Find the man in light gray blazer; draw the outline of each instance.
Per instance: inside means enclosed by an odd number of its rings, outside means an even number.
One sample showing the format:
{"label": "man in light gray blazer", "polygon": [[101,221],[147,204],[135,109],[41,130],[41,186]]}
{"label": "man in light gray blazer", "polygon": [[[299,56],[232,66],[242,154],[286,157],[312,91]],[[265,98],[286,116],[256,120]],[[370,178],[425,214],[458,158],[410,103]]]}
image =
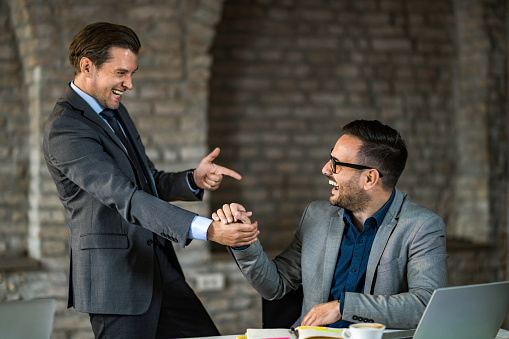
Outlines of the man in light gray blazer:
{"label": "man in light gray blazer", "polygon": [[196,169],[177,173],[158,171],[147,156],[139,134],[125,107],[120,102],[124,92],[133,88],[132,76],[138,68],[137,57],[141,45],[135,33],[128,27],[107,23],[94,23],[84,28],[74,39],[70,47],[69,58],[75,70],[75,78],[65,89],[63,97],[59,99],[45,126],[44,143],[45,159],[63,205],[69,230],[71,259],[68,306],[89,314],[93,330],[97,338],[175,338],[219,335],[218,331],[201,303],[186,282],[173,248],[172,242],[184,247],[193,239],[210,240],[227,245],[245,245],[253,242],[258,232],[252,225],[239,224],[230,229],[224,225],[175,206],[167,202],[175,200],[201,200],[204,189],[217,190],[224,174],[241,179],[238,173],[212,163],[219,153],[218,148],[202,160]]}
{"label": "man in light gray blazer", "polygon": [[[306,209],[290,245],[272,261],[266,256],[259,241],[247,246],[229,249],[249,283],[267,300],[279,299],[302,284],[303,292],[303,301],[300,318],[296,320],[294,325],[322,325],[336,327],[344,327],[357,322],[376,322],[385,324],[388,328],[415,329],[434,290],[447,285],[447,260],[444,222],[437,214],[412,202],[408,195],[395,188],[396,183],[405,166],[407,155],[405,143],[397,131],[377,121],[356,120],[345,126],[342,135],[331,152],[331,159],[321,170],[333,187],[329,201],[313,201]],[[214,213],[213,218],[227,223],[236,219],[251,224],[249,217],[253,214],[240,205],[232,204]]]}

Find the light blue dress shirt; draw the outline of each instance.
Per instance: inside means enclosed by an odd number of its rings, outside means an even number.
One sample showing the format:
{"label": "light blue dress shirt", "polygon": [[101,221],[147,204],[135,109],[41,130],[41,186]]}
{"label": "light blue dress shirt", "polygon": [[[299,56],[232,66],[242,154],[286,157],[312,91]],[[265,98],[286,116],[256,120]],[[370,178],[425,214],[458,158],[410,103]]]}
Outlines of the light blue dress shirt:
{"label": "light blue dress shirt", "polygon": [[[208,228],[212,222],[212,219],[207,218],[199,216],[195,216],[191,224],[187,238],[190,239],[207,240],[207,232]],[[107,120],[100,115],[104,108],[97,100],[80,89],[71,81],[70,85],[73,90],[82,98],[86,101],[93,110],[108,124]],[[190,185],[188,180],[188,184],[193,193],[198,194],[200,190],[193,190]]]}

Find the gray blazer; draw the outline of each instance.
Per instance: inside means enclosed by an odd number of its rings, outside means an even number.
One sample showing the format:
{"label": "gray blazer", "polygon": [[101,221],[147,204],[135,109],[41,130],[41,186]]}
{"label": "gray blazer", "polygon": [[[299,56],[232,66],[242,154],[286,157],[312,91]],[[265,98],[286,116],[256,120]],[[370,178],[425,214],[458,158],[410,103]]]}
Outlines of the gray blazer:
{"label": "gray blazer", "polygon": [[[396,189],[396,195],[375,237],[369,257],[365,281],[364,294],[347,292],[344,299],[343,319],[354,322],[371,321],[382,323],[389,328],[415,328],[435,288],[447,286],[447,272],[446,235],[444,222],[438,215],[427,209],[412,202],[408,196]],[[267,257],[258,241],[244,250],[229,249],[249,283],[267,300],[279,299],[291,290],[296,289],[302,282],[304,297],[300,318],[294,323],[297,327],[314,305],[325,303],[328,299],[344,228],[343,216],[344,210],[331,205],[328,201],[315,201],[308,206],[289,246],[272,261]]]}
{"label": "gray blazer", "polygon": [[[151,185],[156,188],[159,198],[136,187],[136,175],[127,152],[109,126],[71,87],[67,86],[63,98],[59,99],[45,126],[44,141],[44,154],[49,171],[56,185],[59,197],[65,209],[65,214],[69,230],[71,259],[69,295],[69,307],[74,306],[79,312],[132,315],[144,313],[151,302],[153,283],[154,252],[152,241],[154,233],[182,246],[186,245],[189,228],[195,214],[165,202],[173,200],[199,200],[202,196],[196,196],[187,185],[186,172],[170,173],[157,171],[146,155],[139,134],[123,104],[118,109],[121,119],[146,172]],[[171,246],[166,249],[175,259],[174,265],[181,270]]]}

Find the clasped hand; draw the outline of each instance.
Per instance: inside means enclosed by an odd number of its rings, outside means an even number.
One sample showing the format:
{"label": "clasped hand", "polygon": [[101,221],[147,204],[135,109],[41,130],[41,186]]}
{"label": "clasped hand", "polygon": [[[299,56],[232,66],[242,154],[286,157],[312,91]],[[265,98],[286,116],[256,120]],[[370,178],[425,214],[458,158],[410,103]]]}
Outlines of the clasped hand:
{"label": "clasped hand", "polygon": [[212,216],[213,222],[209,228],[207,234],[207,239],[225,245],[233,247],[238,247],[247,246],[256,241],[259,233],[258,224],[256,221],[252,223],[249,218],[252,214],[252,212],[247,212],[243,206],[239,204],[234,203],[232,204],[225,204],[222,209],[218,209]]}

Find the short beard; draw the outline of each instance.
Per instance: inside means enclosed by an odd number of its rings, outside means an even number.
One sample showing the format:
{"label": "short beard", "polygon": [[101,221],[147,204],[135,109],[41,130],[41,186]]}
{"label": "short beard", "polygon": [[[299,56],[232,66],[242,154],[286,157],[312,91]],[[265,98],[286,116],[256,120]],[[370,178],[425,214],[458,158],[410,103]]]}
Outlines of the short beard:
{"label": "short beard", "polygon": [[362,188],[358,187],[358,180],[360,176],[360,171],[359,174],[351,178],[348,182],[343,185],[339,185],[337,198],[333,198],[332,195],[329,199],[331,205],[339,207],[350,211],[355,213],[365,211],[372,200]]}

